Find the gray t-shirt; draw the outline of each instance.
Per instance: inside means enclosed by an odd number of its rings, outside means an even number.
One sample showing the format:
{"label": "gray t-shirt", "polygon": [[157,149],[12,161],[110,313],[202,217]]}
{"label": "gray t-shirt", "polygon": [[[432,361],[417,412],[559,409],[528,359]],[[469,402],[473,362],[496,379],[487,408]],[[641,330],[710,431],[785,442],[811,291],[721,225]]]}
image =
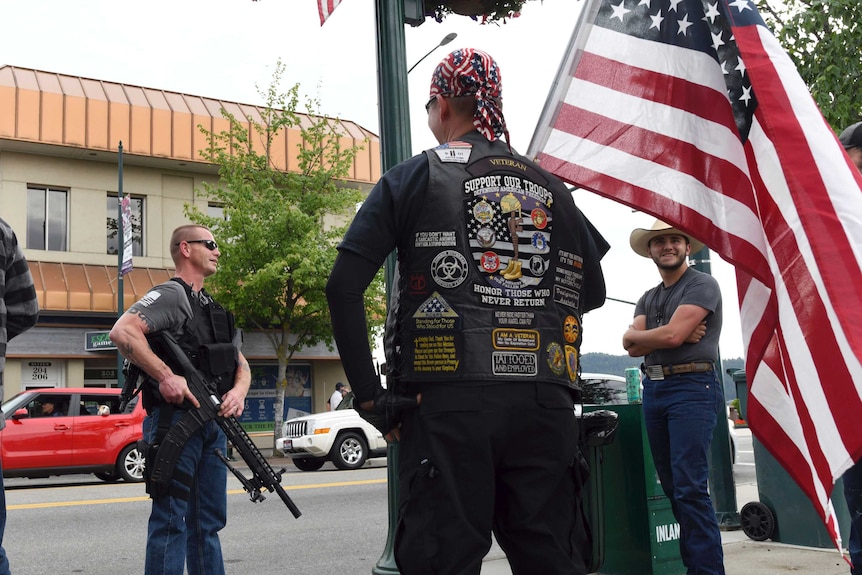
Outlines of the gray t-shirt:
{"label": "gray t-shirt", "polygon": [[667,365],[703,361],[717,361],[719,340],[722,326],[722,302],[720,290],[717,281],[712,276],[689,267],[681,278],[668,288],[661,284],[645,293],[636,304],[635,317],[642,315],[646,317],[647,329],[653,329],[662,325],[667,325],[678,307],[685,304],[695,305],[707,310],[705,336],[697,344],[685,343],[676,348],[656,350],[645,357],[645,365]]}
{"label": "gray t-shirt", "polygon": [[160,331],[168,331],[177,341],[182,335],[186,324],[194,315],[184,287],[176,281],[168,281],[154,287],[138,301],[132,305],[129,311],[136,311],[145,317],[152,333]]}

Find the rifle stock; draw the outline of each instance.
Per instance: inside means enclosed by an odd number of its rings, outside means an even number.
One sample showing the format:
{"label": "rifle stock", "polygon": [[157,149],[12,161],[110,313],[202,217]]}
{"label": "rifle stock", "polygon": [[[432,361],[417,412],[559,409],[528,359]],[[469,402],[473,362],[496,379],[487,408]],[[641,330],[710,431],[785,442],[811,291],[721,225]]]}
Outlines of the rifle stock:
{"label": "rifle stock", "polygon": [[[166,334],[162,334],[162,339],[165,348],[181,367],[189,388],[200,404],[200,410],[191,409],[189,413],[180,420],[176,426],[180,434],[188,433],[189,429],[183,430],[183,423],[200,426],[209,420],[214,419],[248,466],[252,474],[252,478],[247,478],[228,464],[223,454],[219,455],[234,475],[239,476],[245,490],[249,493],[252,502],[263,501],[262,489],[277,493],[296,519],[300,517],[301,512],[280,484],[283,469],[276,473],[234,416],[220,417],[218,413],[221,400],[214,386],[196,369],[176,342]],[[166,447],[171,448],[170,431],[158,451]],[[158,481],[158,463],[152,477]]]}

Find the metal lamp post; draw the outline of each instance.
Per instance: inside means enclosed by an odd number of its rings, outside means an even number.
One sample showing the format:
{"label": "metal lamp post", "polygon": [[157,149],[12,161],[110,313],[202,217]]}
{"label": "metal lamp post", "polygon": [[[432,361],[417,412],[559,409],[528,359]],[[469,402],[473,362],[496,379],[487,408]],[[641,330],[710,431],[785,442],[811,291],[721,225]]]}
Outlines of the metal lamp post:
{"label": "metal lamp post", "polygon": [[[412,155],[407,74],[436,49],[451,42],[458,35],[454,33],[448,34],[408,70],[406,66],[404,20],[404,5],[401,1],[375,0],[376,23],[381,164],[382,171],[385,172]],[[390,442],[387,447],[388,519],[389,523],[387,538],[382,555],[372,570],[373,575],[395,575],[399,573],[394,557],[394,535],[397,524],[397,513],[399,489],[398,478],[399,444]],[[387,258],[385,267],[387,307],[392,287],[396,261],[394,253]]]}
{"label": "metal lamp post", "polygon": [[[376,26],[380,138],[382,171],[384,172],[411,156],[409,104],[405,50],[404,7],[402,1],[375,0]],[[372,570],[373,575],[399,574],[394,558],[394,535],[397,524],[399,445],[390,442],[387,447],[388,517],[389,522],[387,538],[382,555]],[[394,254],[390,254],[385,263],[387,306],[391,289],[395,266]]]}

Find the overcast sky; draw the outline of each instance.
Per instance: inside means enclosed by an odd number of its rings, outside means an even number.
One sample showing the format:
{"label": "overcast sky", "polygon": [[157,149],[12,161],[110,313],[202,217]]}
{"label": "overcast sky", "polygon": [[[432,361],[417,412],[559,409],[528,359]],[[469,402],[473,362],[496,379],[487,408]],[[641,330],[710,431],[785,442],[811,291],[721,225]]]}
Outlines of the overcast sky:
{"label": "overcast sky", "polygon": [[[120,2],[116,0],[0,0],[3,30],[0,36],[0,63],[251,104],[262,104],[258,91],[267,87],[278,58],[285,62],[284,90],[299,82],[301,93],[319,97],[324,114],[349,119],[379,134],[374,0],[344,0],[322,28],[319,24],[316,0],[151,0],[147,2]],[[437,49],[409,74],[413,153],[437,144],[426,126],[425,106],[432,70],[447,52],[460,47],[475,47],[490,53],[498,62],[502,73],[504,110],[514,149],[526,151],[584,0],[534,0],[526,3],[521,17],[503,24],[482,26],[466,17],[451,16],[439,24],[429,19],[422,26],[406,29],[406,61],[409,68],[451,31],[459,35],[451,44]],[[653,262],[632,253],[627,240],[633,227],[649,228],[655,219],[585,191],[577,191],[574,199],[613,246],[603,262],[610,298],[632,302],[660,281]],[[585,316],[583,352],[622,354],[621,335],[631,321],[634,306],[609,300],[604,307]],[[732,267],[714,256],[711,269],[721,285],[724,302],[724,326],[720,352],[725,358],[743,357],[735,281]]]}

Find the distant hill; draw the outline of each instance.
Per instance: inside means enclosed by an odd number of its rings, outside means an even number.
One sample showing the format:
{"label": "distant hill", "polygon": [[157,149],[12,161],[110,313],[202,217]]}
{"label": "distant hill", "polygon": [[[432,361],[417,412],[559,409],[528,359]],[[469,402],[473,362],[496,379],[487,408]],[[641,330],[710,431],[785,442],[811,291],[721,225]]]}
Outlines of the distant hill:
{"label": "distant hill", "polygon": [[[612,355],[601,353],[586,353],[581,358],[581,370],[585,373],[602,373],[625,377],[625,369],[631,367],[639,367],[642,360],[641,358],[633,358],[626,355]],[[730,400],[737,397],[735,383],[727,373],[728,368],[733,371],[744,369],[744,360],[740,357],[730,359],[721,359],[724,367],[722,372],[726,400]]]}

